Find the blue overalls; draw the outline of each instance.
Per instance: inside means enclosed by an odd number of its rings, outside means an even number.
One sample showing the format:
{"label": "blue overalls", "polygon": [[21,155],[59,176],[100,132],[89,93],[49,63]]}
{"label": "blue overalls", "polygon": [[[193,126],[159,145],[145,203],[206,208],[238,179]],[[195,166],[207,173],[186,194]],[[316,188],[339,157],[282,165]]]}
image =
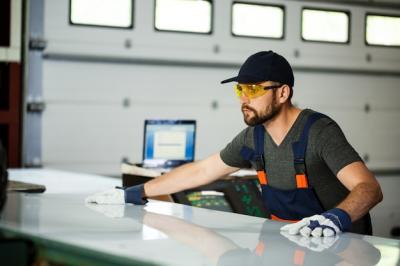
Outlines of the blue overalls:
{"label": "blue overalls", "polygon": [[294,222],[316,214],[320,214],[325,211],[317,197],[313,188],[308,186],[308,180],[306,172],[305,156],[308,140],[309,131],[312,125],[319,119],[326,116],[319,113],[313,113],[308,117],[299,140],[293,143],[292,146],[294,157],[294,165],[296,173],[295,177],[296,181],[296,189],[286,190],[279,189],[272,187],[268,184],[267,174],[265,169],[264,154],[264,140],[265,130],[263,124],[255,126],[254,131],[254,144],[255,150],[245,146],[240,151],[242,157],[247,160],[254,162],[256,167],[257,174],[262,191],[262,197],[264,205],[269,211],[273,220]]}

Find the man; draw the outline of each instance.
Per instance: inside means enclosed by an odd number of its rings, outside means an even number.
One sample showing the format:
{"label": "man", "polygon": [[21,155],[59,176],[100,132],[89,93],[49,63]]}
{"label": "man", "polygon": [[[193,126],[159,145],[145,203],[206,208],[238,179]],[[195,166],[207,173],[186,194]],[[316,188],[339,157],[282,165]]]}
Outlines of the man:
{"label": "man", "polygon": [[114,189],[96,194],[88,198],[87,202],[104,203],[126,203],[146,204],[146,197],[172,193],[203,185],[243,168],[252,167],[256,169],[261,186],[264,204],[271,214],[271,219],[292,222],[280,229],[290,234],[301,234],[305,236],[331,236],[343,231],[348,231],[372,235],[371,221],[368,211],[383,199],[379,184],[357,153],[347,141],[340,128],[333,120],[326,116],[308,109],[302,110],[292,105],[291,100],[293,92],[294,80],[292,68],[285,58],[272,51],[263,51],[250,56],[241,67],[238,76],[222,81],[222,83],[236,81],[235,90],[240,101],[245,123],[249,126],[240,133],[220,152],[200,161],[185,165],[147,183],[122,190]]}

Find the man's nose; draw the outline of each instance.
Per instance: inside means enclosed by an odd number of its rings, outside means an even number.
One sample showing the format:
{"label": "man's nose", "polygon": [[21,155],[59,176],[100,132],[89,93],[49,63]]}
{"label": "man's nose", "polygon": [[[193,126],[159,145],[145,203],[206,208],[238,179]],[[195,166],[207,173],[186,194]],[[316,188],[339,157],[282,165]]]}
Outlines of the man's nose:
{"label": "man's nose", "polygon": [[249,103],[250,101],[249,97],[248,97],[243,94],[239,97],[240,101],[241,104],[245,103]]}

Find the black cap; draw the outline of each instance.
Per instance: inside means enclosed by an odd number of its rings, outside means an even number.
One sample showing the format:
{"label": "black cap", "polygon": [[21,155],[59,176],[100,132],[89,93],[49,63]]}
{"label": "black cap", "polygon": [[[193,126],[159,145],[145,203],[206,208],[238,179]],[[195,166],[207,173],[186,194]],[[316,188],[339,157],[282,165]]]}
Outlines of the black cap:
{"label": "black cap", "polygon": [[286,59],[282,56],[272,51],[262,51],[248,57],[241,67],[237,76],[221,81],[221,83],[225,83],[235,81],[239,83],[257,83],[265,81],[273,81],[288,85],[292,88],[294,84],[294,80],[293,71],[290,65]]}

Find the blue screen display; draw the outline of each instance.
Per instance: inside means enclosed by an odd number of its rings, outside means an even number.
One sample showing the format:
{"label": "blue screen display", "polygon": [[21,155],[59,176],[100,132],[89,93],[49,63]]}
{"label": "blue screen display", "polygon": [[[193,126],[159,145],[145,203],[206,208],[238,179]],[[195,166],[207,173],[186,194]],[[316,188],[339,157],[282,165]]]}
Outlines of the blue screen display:
{"label": "blue screen display", "polygon": [[144,163],[153,163],[164,164],[169,161],[173,166],[174,162],[190,162],[194,160],[195,140],[195,131],[196,125],[194,120],[146,120],[145,127],[144,159]]}

